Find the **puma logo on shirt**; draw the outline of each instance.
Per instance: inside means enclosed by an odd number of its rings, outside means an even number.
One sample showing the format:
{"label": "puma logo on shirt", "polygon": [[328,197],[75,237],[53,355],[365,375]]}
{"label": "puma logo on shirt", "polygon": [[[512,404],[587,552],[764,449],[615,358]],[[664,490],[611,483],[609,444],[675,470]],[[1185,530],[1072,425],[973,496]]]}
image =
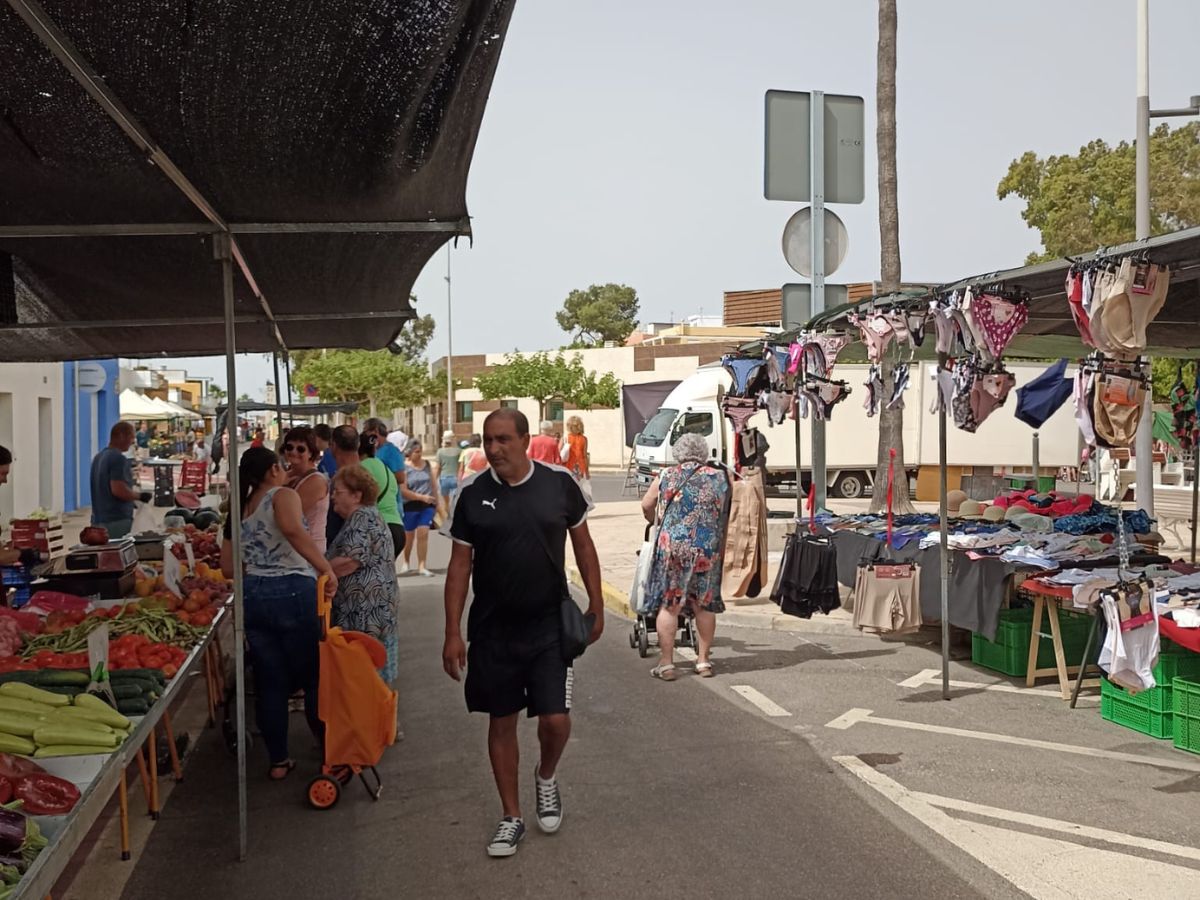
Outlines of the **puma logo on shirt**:
{"label": "puma logo on shirt", "polygon": [[496,509],[496,505],[498,497],[490,500],[482,500],[481,503],[484,506],[489,506],[494,512]]}

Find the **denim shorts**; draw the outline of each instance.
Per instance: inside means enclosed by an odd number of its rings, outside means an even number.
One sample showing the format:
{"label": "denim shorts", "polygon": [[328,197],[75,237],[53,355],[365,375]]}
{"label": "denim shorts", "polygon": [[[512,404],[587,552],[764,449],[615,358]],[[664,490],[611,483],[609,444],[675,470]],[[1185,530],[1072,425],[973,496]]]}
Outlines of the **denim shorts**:
{"label": "denim shorts", "polygon": [[439,479],[439,488],[442,495],[448,498],[452,498],[457,489],[458,481],[456,475],[442,475]]}

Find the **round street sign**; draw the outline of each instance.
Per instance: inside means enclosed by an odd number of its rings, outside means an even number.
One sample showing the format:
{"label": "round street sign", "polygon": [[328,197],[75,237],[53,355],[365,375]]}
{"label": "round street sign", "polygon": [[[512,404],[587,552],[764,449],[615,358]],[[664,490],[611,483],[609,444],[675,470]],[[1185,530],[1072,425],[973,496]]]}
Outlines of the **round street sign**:
{"label": "round street sign", "polygon": [[[811,250],[812,208],[806,207],[793,215],[785,225],[782,243],[783,253],[788,264],[803,277],[811,277],[813,271]],[[845,225],[835,213],[826,208],[824,212],[824,276],[832,275],[843,262],[848,249],[848,235]]]}

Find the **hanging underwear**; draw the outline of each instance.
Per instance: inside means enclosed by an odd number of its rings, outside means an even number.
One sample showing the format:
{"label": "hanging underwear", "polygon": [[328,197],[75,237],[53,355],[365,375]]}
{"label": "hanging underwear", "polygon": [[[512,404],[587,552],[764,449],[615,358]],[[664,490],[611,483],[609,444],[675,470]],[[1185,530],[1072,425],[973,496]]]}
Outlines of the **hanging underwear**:
{"label": "hanging underwear", "polygon": [[1073,380],[1064,377],[1068,361],[1063,359],[1048,368],[1040,375],[1019,389],[1015,414],[1016,418],[1036,429],[1042,427],[1073,393]]}
{"label": "hanging underwear", "polygon": [[1159,313],[1165,303],[1170,281],[1170,270],[1147,263],[1135,263],[1128,257],[1122,261],[1102,310],[1103,327],[1110,345],[1114,350],[1136,355],[1144,350],[1147,344],[1147,327]]}
{"label": "hanging underwear", "polygon": [[1015,383],[1015,377],[1006,372],[979,374],[971,388],[970,401],[977,426],[982,423],[998,408],[1004,405],[1008,395]]}
{"label": "hanging underwear", "polygon": [[909,384],[910,378],[910,367],[908,363],[899,363],[894,367],[893,378],[893,386],[891,396],[887,404],[887,409],[904,409],[903,395]]}
{"label": "hanging underwear", "polygon": [[884,353],[895,337],[892,327],[882,315],[869,315],[866,319],[853,314],[849,317],[851,322],[859,327],[865,344],[867,348],[868,359],[875,364],[881,361]]}
{"label": "hanging underwear", "polygon": [[931,414],[936,413],[943,409],[950,411],[954,393],[954,380],[951,372],[944,369],[939,369],[930,374],[935,383],[936,389],[933,394],[929,411]]}
{"label": "hanging underwear", "polygon": [[966,354],[977,352],[986,353],[986,348],[977,347],[974,341],[974,335],[968,323],[968,318],[961,309],[952,309],[947,313],[955,327],[958,339],[962,346],[962,350]]}
{"label": "hanging underwear", "polygon": [[1129,447],[1133,442],[1143,412],[1145,397],[1145,388],[1138,380],[1102,372],[1094,380],[1092,394],[1092,420],[1097,440],[1103,446],[1118,448]]}
{"label": "hanging underwear", "polygon": [[814,341],[804,344],[801,360],[800,373],[802,377],[817,376],[822,378],[827,377],[826,357],[820,345]]}
{"label": "hanging underwear", "polygon": [[884,388],[882,380],[882,370],[880,364],[871,364],[869,368],[865,384],[866,394],[863,405],[869,418],[875,416],[883,399]]}
{"label": "hanging underwear", "polygon": [[786,373],[795,375],[799,372],[800,365],[803,352],[803,344],[794,341],[788,348],[788,363],[786,367]]}
{"label": "hanging underwear", "polygon": [[733,385],[729,393],[737,397],[747,397],[752,395],[755,391],[757,383],[765,371],[766,360],[751,358],[727,356],[722,358],[722,365],[731,376],[733,380]]}
{"label": "hanging underwear", "polygon": [[911,335],[908,328],[908,320],[906,314],[901,311],[892,311],[883,316],[892,329],[897,342],[906,342],[915,349]]}
{"label": "hanging underwear", "polygon": [[906,317],[907,321],[910,345],[915,349],[923,345],[928,315],[926,311],[909,312]]}
{"label": "hanging underwear", "polygon": [[931,305],[930,316],[935,326],[936,334],[936,352],[949,355],[954,353],[955,337],[955,326],[947,311],[939,308],[933,308]]}
{"label": "hanging underwear", "polygon": [[757,401],[753,398],[745,398],[726,395],[721,402],[723,412],[730,421],[736,434],[740,435],[746,428],[746,424],[758,410]]}
{"label": "hanging underwear", "polygon": [[986,362],[990,362],[993,357],[991,353],[984,334],[975,317],[975,299],[971,289],[967,288],[964,292],[960,307],[962,317],[959,324],[963,327],[964,342],[968,340],[974,351]]}
{"label": "hanging underwear", "polygon": [[1090,397],[1093,374],[1081,368],[1076,373],[1073,383],[1073,398],[1075,418],[1086,446],[1091,447],[1096,446],[1097,441],[1092,419]]}
{"label": "hanging underwear", "polygon": [[787,370],[789,355],[787,349],[774,349],[768,351],[766,358],[769,385],[772,391],[787,391]]}
{"label": "hanging underwear", "polygon": [[783,423],[791,407],[792,397],[791,391],[771,391],[766,394],[768,419],[771,425],[778,425]]}
{"label": "hanging underwear", "polygon": [[1191,450],[1197,425],[1197,413],[1194,394],[1183,381],[1182,363],[1178,368],[1176,380],[1170,391],[1170,397],[1173,421],[1172,432],[1179,442],[1181,450],[1186,451]]}
{"label": "hanging underwear", "polygon": [[1106,268],[1097,271],[1094,275],[1092,285],[1092,299],[1089,317],[1089,327],[1095,346],[1102,351],[1110,355],[1116,355],[1116,351],[1110,343],[1104,326],[1103,315],[1103,308],[1115,279],[1114,273]]}
{"label": "hanging underwear", "polygon": [[980,295],[974,299],[971,309],[976,323],[983,334],[984,339],[993,358],[1000,359],[1004,350],[1028,320],[1028,310],[1024,304],[1011,303],[1000,298],[988,295]]}
{"label": "hanging underwear", "polygon": [[1089,346],[1095,346],[1091,333],[1088,314],[1084,305],[1084,285],[1088,280],[1084,274],[1073,270],[1068,273],[1066,284],[1066,290],[1069,308],[1083,342]]}
{"label": "hanging underwear", "polygon": [[813,340],[820,348],[824,356],[825,366],[824,374],[831,375],[838,356],[843,349],[852,342],[853,338],[848,334],[837,332],[832,333],[814,335]]}

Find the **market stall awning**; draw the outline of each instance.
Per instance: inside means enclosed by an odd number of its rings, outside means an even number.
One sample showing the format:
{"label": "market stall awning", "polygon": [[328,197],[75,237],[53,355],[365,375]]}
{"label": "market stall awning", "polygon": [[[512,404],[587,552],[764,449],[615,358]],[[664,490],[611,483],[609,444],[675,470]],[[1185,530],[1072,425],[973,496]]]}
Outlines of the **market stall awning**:
{"label": "market stall awning", "polygon": [[168,414],[171,418],[180,419],[193,420],[201,418],[200,414],[182,407],[170,401],[159,398],[152,398],[155,405]]}
{"label": "market stall awning", "polygon": [[127,388],[119,394],[119,407],[120,415],[123,420],[134,421],[142,420],[149,421],[162,421],[172,418],[171,414],[156,404],[152,399]]}
{"label": "market stall awning", "polygon": [[[1154,357],[1200,358],[1200,226],[1110,248],[1076,258],[1080,262],[1099,256],[1118,256],[1145,251],[1153,262],[1171,267],[1171,284],[1165,306],[1147,329],[1148,345],[1145,352]],[[1064,282],[1073,259],[1063,259],[972,276],[934,290],[939,294],[958,288],[998,283],[1022,289],[1030,293],[1029,322],[1005,349],[1005,357],[1033,359],[1075,358],[1085,356],[1091,349],[1083,344],[1068,308]],[[832,308],[812,319],[806,329],[824,330],[845,319],[847,313],[862,309],[862,302]],[[865,346],[857,342],[839,354],[840,361],[859,361],[866,358]],[[917,358],[936,359],[933,341],[928,341],[915,353]],[[900,302],[921,302],[922,293],[895,295]]]}
{"label": "market stall awning", "polygon": [[[239,413],[258,411],[264,411],[275,412],[278,408],[283,414],[297,417],[335,414],[352,415],[356,414],[359,408],[359,404],[352,402],[337,402],[293,404],[283,404],[279,406],[262,402],[238,402],[237,407]],[[216,415],[223,415],[227,408],[224,404],[216,407]]]}
{"label": "market stall awning", "polygon": [[214,260],[213,233],[224,230],[233,235],[238,351],[271,351],[279,346],[302,347],[384,347],[411,315],[410,288],[429,257],[451,236],[471,233],[464,190],[482,115],[512,8],[512,0],[448,3],[437,0],[333,0],[318,4],[269,4],[240,0],[207,5],[160,0],[97,3],[93,0],[7,0],[0,16],[0,268],[0,360],[72,359],[155,353],[178,355],[210,353],[224,346],[220,264]]}

